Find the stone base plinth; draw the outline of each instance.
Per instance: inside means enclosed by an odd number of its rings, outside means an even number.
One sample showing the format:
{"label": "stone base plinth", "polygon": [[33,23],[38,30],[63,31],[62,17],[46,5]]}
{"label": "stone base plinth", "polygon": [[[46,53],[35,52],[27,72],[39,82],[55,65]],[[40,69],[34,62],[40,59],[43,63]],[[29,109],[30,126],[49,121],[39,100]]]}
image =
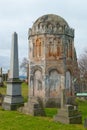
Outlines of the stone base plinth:
{"label": "stone base plinth", "polygon": [[15,110],[19,107],[24,105],[23,98],[21,95],[17,96],[10,96],[6,95],[4,98],[4,100],[2,104],[3,109],[6,110]]}
{"label": "stone base plinth", "polygon": [[23,113],[32,115],[33,116],[45,116],[45,113],[44,108],[41,101],[39,101],[41,100],[35,97],[31,97],[29,101],[29,102],[24,104],[24,107],[21,107],[17,110],[22,112],[23,112]]}
{"label": "stone base plinth", "polygon": [[18,79],[9,79],[7,82],[7,92],[6,96],[5,96],[3,101],[2,106],[4,110],[16,110],[18,107],[23,106],[24,102],[24,100],[21,94],[21,81]]}
{"label": "stone base plinth", "polygon": [[54,119],[56,122],[60,122],[66,124],[82,124],[82,116],[80,112],[75,108],[73,107],[75,106],[69,105],[65,105],[65,107],[60,109],[58,113],[54,118]]}

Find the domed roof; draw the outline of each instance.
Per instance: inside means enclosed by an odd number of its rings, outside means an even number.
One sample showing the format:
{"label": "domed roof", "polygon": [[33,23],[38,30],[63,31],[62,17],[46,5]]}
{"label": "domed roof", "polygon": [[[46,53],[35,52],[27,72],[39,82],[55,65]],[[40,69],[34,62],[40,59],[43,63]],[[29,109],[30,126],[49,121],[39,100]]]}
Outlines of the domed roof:
{"label": "domed roof", "polygon": [[70,28],[69,27],[68,23],[61,17],[57,15],[51,14],[46,14],[48,15],[43,15],[43,16],[38,18],[34,23],[32,27],[29,31],[29,35],[42,34],[63,34],[67,31],[65,30],[69,31]]}
{"label": "domed roof", "polygon": [[34,26],[36,26],[41,23],[48,24],[46,23],[51,23],[52,25],[59,24],[63,26],[65,25],[68,26],[68,23],[61,17],[57,15],[53,14],[46,14],[48,15],[44,15],[38,18],[33,25]]}

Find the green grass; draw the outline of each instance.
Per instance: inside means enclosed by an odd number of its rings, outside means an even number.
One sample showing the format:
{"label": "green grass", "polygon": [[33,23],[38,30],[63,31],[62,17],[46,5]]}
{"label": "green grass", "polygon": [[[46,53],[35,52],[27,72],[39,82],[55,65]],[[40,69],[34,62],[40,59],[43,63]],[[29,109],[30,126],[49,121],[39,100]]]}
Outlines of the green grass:
{"label": "green grass", "polygon": [[[70,125],[72,124],[64,124],[56,122],[54,122],[53,117],[57,113],[58,109],[54,108],[46,108],[45,111],[47,116],[45,117],[35,117],[28,115],[26,115],[16,111],[6,111],[2,110],[1,106],[0,108],[0,130],[85,130],[84,126],[83,125],[83,124],[80,125],[76,124]],[[78,101],[79,106],[79,110],[82,112],[83,120],[84,122],[84,120],[87,116],[87,101]],[[27,84],[25,83],[23,83],[22,86],[22,95],[23,95],[25,100],[27,100],[28,90]],[[4,94],[5,94],[6,91],[6,87],[2,88],[0,88],[0,92]]]}
{"label": "green grass", "polygon": [[53,108],[46,108],[45,111],[47,117],[53,117],[53,115],[57,115],[56,114],[58,110],[59,109]]}
{"label": "green grass", "polygon": [[24,98],[24,102],[27,102],[28,98],[28,86],[25,82],[23,83],[22,84],[22,95]]}
{"label": "green grass", "polygon": [[0,94],[4,94],[5,96],[6,92],[6,85],[5,83],[3,87],[0,87]]}
{"label": "green grass", "polygon": [[86,117],[87,119],[87,101],[78,100],[77,103],[78,101],[78,107],[82,114],[83,122]]}
{"label": "green grass", "polygon": [[[0,130],[86,130],[83,127],[83,125],[68,125],[70,124],[66,125],[61,123],[58,123],[54,122],[52,117],[35,117],[27,115],[25,115],[16,111],[3,111],[1,108],[0,110]],[[53,112],[54,114],[55,109],[52,108],[47,110],[49,114],[51,111],[51,113]]]}

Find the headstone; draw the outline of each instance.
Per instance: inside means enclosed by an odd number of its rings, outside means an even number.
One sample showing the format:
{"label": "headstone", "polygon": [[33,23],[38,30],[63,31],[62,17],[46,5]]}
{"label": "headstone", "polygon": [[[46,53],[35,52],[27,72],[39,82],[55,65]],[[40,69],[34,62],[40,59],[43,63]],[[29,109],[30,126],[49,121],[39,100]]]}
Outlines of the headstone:
{"label": "headstone", "polygon": [[58,114],[55,116],[54,115],[54,119],[56,122],[60,122],[66,124],[82,124],[82,116],[80,112],[79,113],[78,108],[73,105],[69,104],[66,104],[66,95],[65,91],[67,90],[64,89],[62,90],[61,91],[61,109],[58,110]]}
{"label": "headstone", "polygon": [[84,121],[84,128],[87,128],[87,118],[85,118]]}
{"label": "headstone", "polygon": [[11,55],[10,68],[10,72],[9,77],[7,81],[7,92],[5,97],[4,98],[3,104],[2,105],[5,110],[14,110],[18,108],[19,106],[23,105],[23,98],[21,94],[21,81],[19,79],[19,69],[18,54],[18,39],[17,34],[15,31],[12,36],[12,42]]}
{"label": "headstone", "polygon": [[2,68],[0,68],[0,86],[3,86],[3,79],[2,72]]}
{"label": "headstone", "polygon": [[34,116],[46,116],[44,109],[43,103],[39,97],[37,97],[31,96],[33,97],[29,97],[29,101],[23,105],[25,106],[23,107],[21,107],[17,110],[23,113],[28,114]]}

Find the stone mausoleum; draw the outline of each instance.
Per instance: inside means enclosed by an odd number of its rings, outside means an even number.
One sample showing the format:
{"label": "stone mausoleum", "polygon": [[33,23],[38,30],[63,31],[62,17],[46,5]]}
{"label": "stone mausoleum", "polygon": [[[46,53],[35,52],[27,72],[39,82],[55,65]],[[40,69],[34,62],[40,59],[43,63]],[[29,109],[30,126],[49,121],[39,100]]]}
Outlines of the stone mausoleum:
{"label": "stone mausoleum", "polygon": [[67,96],[72,95],[74,95],[74,87],[75,83],[78,84],[79,77],[79,73],[77,61],[76,53],[74,45],[74,29],[70,28],[67,22],[61,17],[57,15],[52,14],[48,14],[39,18],[34,22],[33,26],[29,30],[28,38],[29,42],[29,96],[32,97],[40,97],[42,100],[45,106],[49,106],[57,104],[60,102],[61,89],[66,89],[66,94]]}

